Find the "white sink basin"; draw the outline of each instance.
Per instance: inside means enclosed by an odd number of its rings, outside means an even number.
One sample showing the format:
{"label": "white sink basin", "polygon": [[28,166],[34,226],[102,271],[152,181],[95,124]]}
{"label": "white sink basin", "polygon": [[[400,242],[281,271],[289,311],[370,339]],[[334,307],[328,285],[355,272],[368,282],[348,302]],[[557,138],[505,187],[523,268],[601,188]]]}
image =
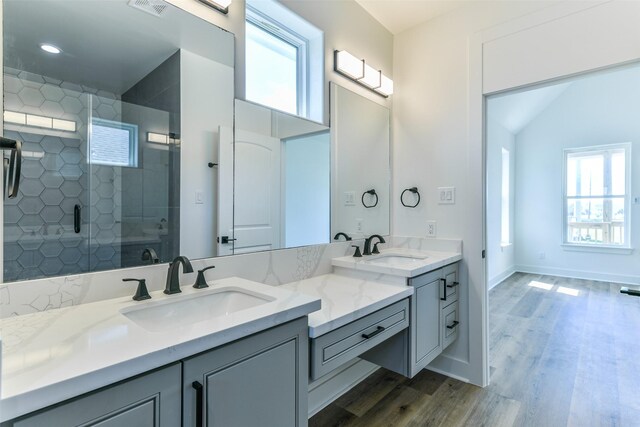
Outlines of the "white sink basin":
{"label": "white sink basin", "polygon": [[157,332],[189,325],[194,323],[231,315],[231,314],[270,302],[276,299],[262,294],[250,292],[244,289],[232,287],[221,288],[187,296],[172,296],[165,300],[157,302],[149,302],[142,306],[129,307],[120,311],[125,316],[148,331]]}
{"label": "white sink basin", "polygon": [[364,262],[386,265],[402,265],[413,264],[418,262],[422,262],[429,257],[414,257],[416,256],[389,254],[391,255],[383,255],[366,261]]}

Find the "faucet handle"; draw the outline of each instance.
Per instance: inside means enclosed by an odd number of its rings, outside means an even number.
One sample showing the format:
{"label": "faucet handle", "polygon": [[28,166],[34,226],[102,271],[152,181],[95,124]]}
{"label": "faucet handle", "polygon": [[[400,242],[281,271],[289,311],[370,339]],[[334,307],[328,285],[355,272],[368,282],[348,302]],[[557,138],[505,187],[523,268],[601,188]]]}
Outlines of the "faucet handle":
{"label": "faucet handle", "polygon": [[358,245],[351,245],[351,246],[356,248],[355,252],[353,256],[354,257],[362,257],[362,255],[360,251],[360,249]]}
{"label": "faucet handle", "polygon": [[380,253],[378,248],[378,244],[383,242],[378,242],[374,244],[374,247],[372,251],[372,254],[378,254]]}
{"label": "faucet handle", "polygon": [[209,286],[208,285],[204,276],[204,272],[210,269],[216,268],[214,267],[216,266],[210,266],[197,271],[199,272],[198,273],[196,281],[193,287],[197,289],[207,288]]}
{"label": "faucet handle", "polygon": [[138,301],[146,300],[151,298],[148,292],[146,285],[146,280],[144,279],[126,278],[121,281],[125,282],[135,281],[139,283],[135,294],[132,298],[133,300]]}

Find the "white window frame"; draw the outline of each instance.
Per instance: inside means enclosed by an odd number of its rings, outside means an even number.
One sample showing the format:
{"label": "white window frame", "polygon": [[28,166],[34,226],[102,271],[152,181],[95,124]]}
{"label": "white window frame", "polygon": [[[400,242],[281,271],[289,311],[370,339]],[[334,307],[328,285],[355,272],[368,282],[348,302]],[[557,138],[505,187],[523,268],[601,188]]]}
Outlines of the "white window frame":
{"label": "white window frame", "polygon": [[[631,239],[631,179],[632,173],[631,169],[632,147],[632,143],[621,143],[617,144],[612,144],[566,149],[563,150],[562,196],[562,245],[565,250],[590,251],[593,252],[615,252],[627,254],[632,252]],[[602,195],[604,199],[616,197],[624,196],[625,215],[624,220],[624,245],[589,243],[577,243],[568,241],[568,216],[567,173],[567,162],[570,154],[594,154],[613,151],[614,150],[624,150],[625,156],[625,195],[612,195],[609,186],[605,190],[606,194]],[[606,174],[610,166],[605,165],[604,169]],[[605,188],[607,181],[607,177],[605,174]]]}
{"label": "white window frame", "polygon": [[[298,116],[307,117],[309,110],[309,45],[310,41],[281,23],[266,15],[247,3],[246,8],[246,22],[254,25],[272,36],[281,40],[295,47],[297,51],[296,66],[296,113]],[[247,96],[247,100],[254,102],[252,99]],[[267,107],[273,108],[271,105]]]}
{"label": "white window frame", "polygon": [[510,183],[511,173],[511,166],[510,151],[502,146],[501,153],[501,246],[505,247],[510,245],[512,241],[511,222],[510,214],[511,210],[511,187]]}
{"label": "white window frame", "polygon": [[94,117],[91,120],[91,126],[96,125],[116,129],[126,130],[129,134],[129,159],[128,164],[125,165],[117,162],[101,161],[92,159],[91,148],[91,144],[93,143],[91,135],[92,131],[90,129],[89,148],[89,153],[87,153],[87,163],[91,165],[137,168],[138,166],[138,148],[139,144],[138,125]]}

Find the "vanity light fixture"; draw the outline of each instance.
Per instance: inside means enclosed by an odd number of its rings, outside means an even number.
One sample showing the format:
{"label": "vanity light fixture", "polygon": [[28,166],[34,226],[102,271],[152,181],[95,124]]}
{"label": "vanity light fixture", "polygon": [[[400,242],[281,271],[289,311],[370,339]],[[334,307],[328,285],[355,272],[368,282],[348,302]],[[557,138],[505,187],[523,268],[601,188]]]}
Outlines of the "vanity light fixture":
{"label": "vanity light fixture", "polygon": [[147,140],[148,142],[165,144],[169,144],[169,136],[170,135],[151,132],[147,132]]}
{"label": "vanity light fixture", "polygon": [[340,74],[351,79],[384,97],[387,97],[393,94],[393,81],[378,70],[366,63],[365,59],[360,59],[346,51],[334,50],[334,70]]}
{"label": "vanity light fixture", "polygon": [[42,43],[40,46],[41,50],[51,54],[55,54],[55,55],[59,54],[63,51],[62,50],[56,46],[52,45],[53,44]]}
{"label": "vanity light fixture", "polygon": [[56,130],[71,132],[76,132],[77,129],[77,125],[75,121],[59,119],[51,117],[29,114],[5,110],[3,116],[4,122],[14,124]]}
{"label": "vanity light fixture", "polygon": [[215,9],[224,14],[228,14],[228,8],[232,2],[232,0],[198,0],[205,4]]}

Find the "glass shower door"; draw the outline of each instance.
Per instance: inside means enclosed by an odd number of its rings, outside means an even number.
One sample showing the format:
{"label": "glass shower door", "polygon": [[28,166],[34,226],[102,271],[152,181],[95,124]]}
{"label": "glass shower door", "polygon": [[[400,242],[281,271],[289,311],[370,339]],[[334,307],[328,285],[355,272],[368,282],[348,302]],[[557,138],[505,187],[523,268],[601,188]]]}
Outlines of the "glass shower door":
{"label": "glass shower door", "polygon": [[[172,190],[174,173],[179,173],[179,153],[175,143],[175,133],[171,131],[171,112],[123,101],[103,92],[91,97],[89,145],[90,187],[89,199],[91,223],[89,233],[89,271],[105,270],[141,265],[147,263],[171,261],[177,254],[178,236],[179,188]],[[135,98],[127,93],[122,96],[128,99]],[[148,250],[147,257],[142,256]]]}

